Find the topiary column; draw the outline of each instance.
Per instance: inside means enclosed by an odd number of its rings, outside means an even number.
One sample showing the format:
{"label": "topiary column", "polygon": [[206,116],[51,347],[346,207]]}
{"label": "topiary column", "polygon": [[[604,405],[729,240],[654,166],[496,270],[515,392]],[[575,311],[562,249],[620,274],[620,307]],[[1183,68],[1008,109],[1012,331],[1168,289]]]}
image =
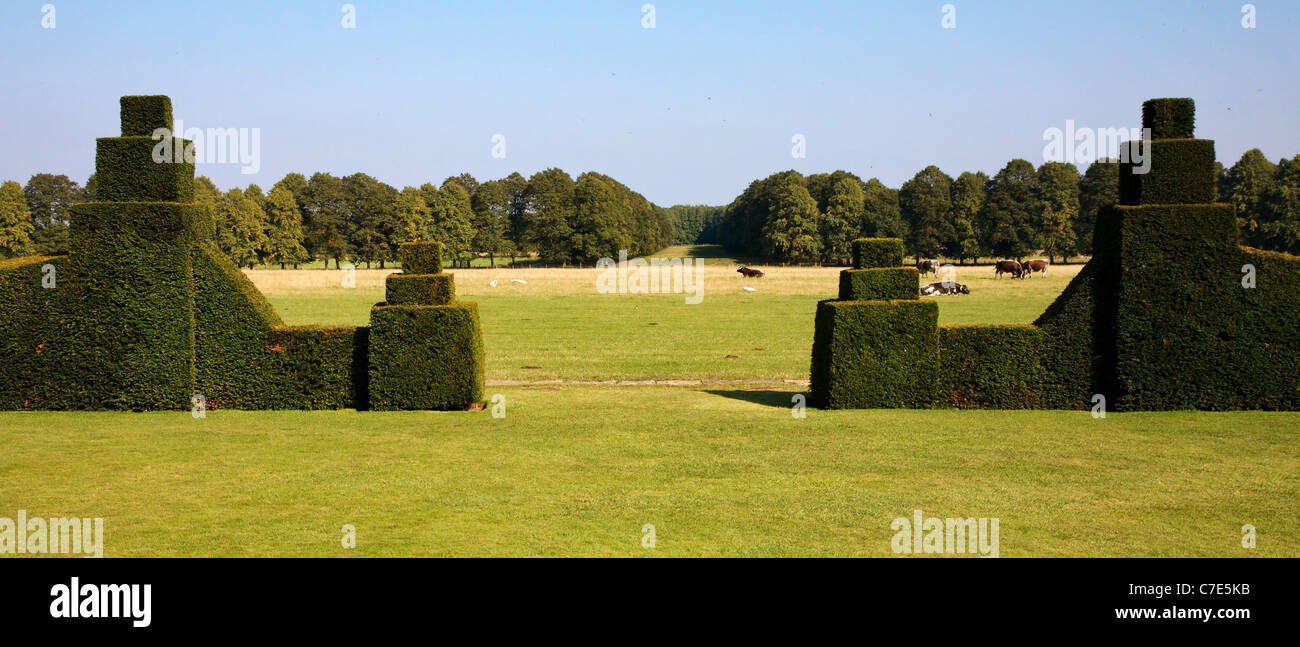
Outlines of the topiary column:
{"label": "topiary column", "polygon": [[124,96],[120,101],[122,136],[97,139],[94,200],[70,208],[69,255],[74,280],[67,282],[79,303],[66,325],[74,326],[82,351],[73,359],[83,379],[66,389],[80,391],[81,407],[139,410],[188,408],[195,384],[194,308],[191,255],[196,244],[211,227],[210,213],[193,201],[193,163],[180,156],[155,157],[155,148],[174,149],[189,145],[182,140],[153,139],[154,130],[172,128],[172,105],[166,96]]}
{"label": "topiary column", "polygon": [[937,303],[918,298],[919,284],[917,269],[903,266],[903,244],[899,238],[858,239],[852,242],[853,269],[841,271],[839,298],[818,303],[811,367],[812,403],[825,408],[876,408],[927,407],[935,403],[938,375]]}
{"label": "topiary column", "polygon": [[[1238,243],[1238,226],[1231,205],[1215,204],[1214,141],[1194,138],[1194,103],[1190,98],[1152,99],[1142,105],[1143,128],[1150,129],[1150,141],[1128,143],[1128,158],[1120,166],[1120,204],[1100,214],[1095,240],[1098,256],[1108,260],[1114,269],[1113,284],[1098,296],[1098,311],[1106,314],[1096,324],[1102,340],[1099,387],[1116,409],[1132,410],[1256,408],[1264,404],[1251,395],[1261,380],[1290,391],[1288,406],[1297,399],[1294,347],[1288,353],[1285,335],[1257,336],[1256,331],[1270,327],[1257,321],[1271,306],[1249,301],[1269,292],[1244,288],[1241,281],[1246,260]],[[1145,162],[1135,155],[1145,151]]]}
{"label": "topiary column", "polygon": [[442,272],[442,242],[413,242],[400,245],[403,273],[390,275],[386,281],[386,301],[372,307],[369,340],[370,408],[378,410],[434,409],[445,410],[463,410],[482,400],[484,380],[484,353],[476,303],[455,301],[454,276]]}

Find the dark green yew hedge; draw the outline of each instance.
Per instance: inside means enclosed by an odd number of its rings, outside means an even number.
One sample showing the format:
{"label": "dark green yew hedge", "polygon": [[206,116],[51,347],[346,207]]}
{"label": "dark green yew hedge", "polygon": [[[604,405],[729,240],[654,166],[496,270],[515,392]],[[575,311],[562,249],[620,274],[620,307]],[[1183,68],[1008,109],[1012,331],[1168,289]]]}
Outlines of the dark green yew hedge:
{"label": "dark green yew hedge", "polygon": [[169,130],[173,127],[173,114],[170,99],[163,95],[134,95],[120,97],[120,108],[121,134],[124,137],[140,136],[149,137],[157,128],[165,128]]}
{"label": "dark green yew hedge", "polygon": [[438,274],[442,272],[443,266],[443,243],[435,241],[419,241],[403,243],[399,248],[403,272],[407,274]]}
{"label": "dark green yew hedge", "polygon": [[[154,163],[152,129],[171,126],[170,104],[165,97],[123,97],[123,137],[98,139],[96,166],[97,201],[71,207],[68,257],[19,259],[0,264],[0,409],[190,409],[193,394],[202,393],[211,408],[306,408],[363,406],[365,373],[355,374],[357,343],[366,336],[352,328],[284,328],[260,294],[212,243],[212,213],[193,201],[192,163]],[[41,288],[44,264],[55,265],[55,289]]]}
{"label": "dark green yew hedge", "polygon": [[1049,370],[1041,363],[1045,340],[1044,332],[1033,325],[1018,326],[965,326],[940,328],[938,345],[940,359],[939,382],[939,405],[966,408],[1016,409],[1041,408],[1044,404],[1044,386],[1049,380]]}
{"label": "dark green yew hedge", "polygon": [[166,146],[167,142],[146,137],[117,137],[97,139],[95,200],[109,202],[167,202],[190,203],[194,198],[194,163],[173,157],[172,161],[154,162],[153,158],[155,146]]}
{"label": "dark green yew hedge", "polygon": [[903,265],[903,240],[896,238],[862,238],[851,241],[853,269],[890,268],[895,268]]}
{"label": "dark green yew hedge", "polygon": [[[1121,284],[1116,303],[1115,388],[1119,407],[1127,409],[1292,409],[1300,407],[1300,295],[1300,259],[1236,247],[1237,225],[1230,205],[1164,206],[1116,207],[1113,212],[1120,238]],[[1243,287],[1247,264],[1254,267],[1255,288]]]}
{"label": "dark green yew hedge", "polygon": [[327,409],[347,407],[366,408],[364,393],[365,370],[357,370],[354,356],[358,348],[364,350],[365,331],[351,327],[285,327],[253,284],[210,242],[194,250],[195,293],[194,302],[196,374],[196,391],[203,394],[211,409]]}
{"label": "dark green yew hedge", "polygon": [[897,267],[856,270],[845,270],[840,273],[839,300],[897,300],[918,298],[919,290],[919,276],[916,268]]}
{"label": "dark green yew hedge", "polygon": [[444,305],[455,300],[454,277],[450,274],[403,274],[390,274],[386,279],[386,302],[393,305]]}
{"label": "dark green yew hedge", "polygon": [[938,382],[937,303],[927,300],[879,301],[828,301],[818,303],[811,369],[812,403],[816,406],[831,408],[915,408],[933,406]]}
{"label": "dark green yew hedge", "polygon": [[484,385],[484,353],[476,303],[455,302],[447,305],[413,306],[376,305],[372,310],[369,335],[370,361],[368,386],[370,407],[376,410],[433,409],[442,410],[464,410],[471,404],[482,401]]}
{"label": "dark green yew hedge", "polygon": [[1142,104],[1142,127],[1151,129],[1150,138],[1155,139],[1184,139],[1194,137],[1195,109],[1194,101],[1189,98],[1163,98],[1148,100]]}
{"label": "dark green yew hedge", "polygon": [[[69,266],[68,256],[51,257],[31,256],[0,261],[0,410],[95,408],[89,404],[79,406],[81,398],[86,395],[79,376],[86,371],[76,355],[78,333],[68,315],[71,292],[67,285]],[[43,265],[55,266],[56,289],[42,288]],[[58,281],[64,281],[64,290],[57,289]]]}
{"label": "dark green yew hedge", "polygon": [[[1208,204],[1215,200],[1215,150],[1213,140],[1179,139],[1144,142],[1143,146],[1150,157],[1148,171],[1144,174],[1136,173],[1139,168],[1132,156],[1120,165],[1120,204],[1127,205],[1160,204]],[[1129,141],[1130,150],[1137,144]]]}

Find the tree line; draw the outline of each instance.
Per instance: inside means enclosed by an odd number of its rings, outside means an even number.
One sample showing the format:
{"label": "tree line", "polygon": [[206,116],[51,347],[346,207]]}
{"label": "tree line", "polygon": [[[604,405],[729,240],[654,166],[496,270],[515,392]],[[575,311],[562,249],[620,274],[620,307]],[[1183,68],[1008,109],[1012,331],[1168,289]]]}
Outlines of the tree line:
{"label": "tree line", "polygon": [[673,233],[673,245],[718,244],[718,225],[725,207],[696,205],[676,205],[665,209],[666,215],[672,227]]}
{"label": "tree line", "polygon": [[[1038,167],[1016,158],[991,178],[981,172],[963,172],[954,179],[933,165],[925,168],[897,189],[842,171],[804,176],[788,170],[754,182],[727,207],[684,205],[661,208],[610,177],[589,171],[574,179],[558,168],[482,182],[466,174],[399,190],[362,173],[345,176],[288,174],[265,193],[258,185],[221,192],[205,177],[195,178],[196,199],[213,209],[219,246],[238,264],[277,263],[288,267],[315,260],[383,265],[397,259],[397,246],[408,240],[435,239],[446,243],[449,262],[464,265],[477,254],[496,260],[536,254],[545,262],[587,264],[625,248],[632,255],[648,255],[670,244],[720,243],[735,253],[780,262],[842,264],[849,258],[848,241],[861,236],[900,237],[912,257],[946,257],[960,262],[985,257],[1021,258],[1030,253],[1060,258],[1091,255],[1092,231],[1099,210],[1117,201],[1118,164],[1108,160],[1094,161],[1082,175],[1070,164],[1046,163]],[[1253,148],[1228,169],[1216,163],[1218,200],[1234,205],[1243,245],[1300,255],[1300,155],[1274,163]],[[0,184],[0,259],[31,254],[58,255],[67,253],[69,206],[94,198],[94,175],[83,186],[63,175],[39,173],[22,185],[11,180]]]}
{"label": "tree line", "polygon": [[[478,181],[468,173],[450,177],[440,183],[397,189],[361,172],[339,178],[326,173],[288,174],[265,192],[259,185],[221,191],[206,177],[195,178],[195,200],[210,207],[215,218],[217,244],[238,265],[251,267],[263,262],[291,266],[311,261],[384,264],[398,259],[398,245],[411,240],[437,240],[445,243],[448,264],[466,266],[475,255],[488,255],[491,265],[501,258],[536,254],[543,262],[588,264],[626,249],[631,256],[649,254],[669,245],[673,231],[665,211],[614,179],[592,171],[573,178],[556,167],[525,178],[517,172],[501,180]],[[67,207],[93,198],[93,174],[86,189],[62,175],[38,174],[24,187],[9,181],[0,186],[0,255],[9,256],[67,253]]]}
{"label": "tree line", "polygon": [[[981,172],[964,172],[953,178],[934,165],[921,170],[898,189],[887,188],[877,178],[866,181],[846,171],[804,176],[795,171],[783,171],[754,182],[724,210],[718,226],[718,240],[734,253],[761,257],[771,262],[842,264],[848,262],[850,241],[858,237],[902,237],[908,255],[918,258],[949,258],[961,263],[983,257],[1016,258],[1041,254],[1053,260],[1092,255],[1092,232],[1100,209],[1118,202],[1118,162],[1102,159],[1091,164],[1082,176],[1073,164],[1049,162],[1036,168],[1026,160],[1014,159],[991,178]],[[1217,167],[1219,200],[1233,204],[1241,225],[1241,243],[1262,249],[1300,254],[1300,156],[1272,165],[1258,149],[1247,152],[1232,168]]]}

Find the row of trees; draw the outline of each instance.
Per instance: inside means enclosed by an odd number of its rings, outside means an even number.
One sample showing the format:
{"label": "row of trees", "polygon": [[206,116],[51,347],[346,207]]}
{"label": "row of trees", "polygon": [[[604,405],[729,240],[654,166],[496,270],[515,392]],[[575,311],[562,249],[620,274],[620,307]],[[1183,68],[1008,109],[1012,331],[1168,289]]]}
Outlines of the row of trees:
{"label": "row of trees", "polygon": [[887,187],[875,179],[864,182],[854,174],[844,171],[806,176],[792,170],[777,173],[753,183],[726,208],[718,225],[718,239],[722,245],[739,254],[762,257],[776,262],[839,262],[849,256],[849,242],[856,237],[905,237],[908,229],[899,209],[899,191]]}
{"label": "row of trees", "polygon": [[1261,249],[1300,254],[1300,155],[1273,164],[1257,148],[1246,152],[1234,166],[1219,174],[1218,194],[1220,200],[1233,205],[1237,215],[1243,244]]}
{"label": "row of trees", "polygon": [[262,262],[294,264],[308,260],[347,261],[381,266],[398,258],[398,245],[411,240],[437,240],[446,244],[446,255],[453,265],[467,265],[476,254],[487,255],[493,265],[497,258],[536,253],[544,261],[558,263],[590,263],[626,248],[632,254],[647,254],[666,245],[672,233],[658,208],[614,179],[590,171],[575,179],[560,169],[548,169],[526,179],[517,172],[503,179],[480,182],[468,174],[449,177],[439,187],[430,183],[398,190],[361,172],[341,178],[319,172],[308,178],[293,172],[278,182],[265,197],[258,186],[219,193],[205,178],[198,178],[198,199],[211,205],[216,216],[219,245],[240,265]]}
{"label": "row of trees", "polygon": [[68,242],[68,210],[72,205],[88,200],[94,177],[85,188],[66,176],[41,173],[32,176],[24,186],[12,180],[0,183],[0,259],[34,254],[57,255],[66,254]]}
{"label": "row of trees", "polygon": [[[650,254],[669,244],[721,243],[735,252],[781,262],[844,263],[849,255],[848,242],[859,236],[903,237],[910,255],[964,260],[990,256],[1018,258],[1030,253],[1061,257],[1091,254],[1092,231],[1099,210],[1117,200],[1117,164],[1104,160],[1093,163],[1082,176],[1070,164],[1048,163],[1038,167],[1017,158],[992,177],[967,171],[953,178],[931,165],[896,189],[843,171],[805,176],[788,170],[754,182],[727,207],[687,206],[659,208],[621,183],[595,172],[572,178],[560,169],[547,169],[526,179],[519,174],[480,183],[468,173],[448,178],[439,186],[430,184],[398,190],[361,172],[341,178],[324,173],[287,175],[266,194],[258,185],[221,192],[205,177],[196,178],[196,199],[213,208],[220,246],[237,264],[276,263],[290,266],[315,259],[383,264],[396,258],[398,244],[413,239],[443,240],[453,263],[464,264],[477,253],[495,259],[535,253],[547,262],[587,264],[625,248],[633,255]],[[1218,198],[1235,206],[1244,245],[1300,255],[1300,156],[1274,164],[1254,148],[1230,168],[1218,167]],[[65,254],[67,250],[69,207],[94,196],[93,174],[84,188],[64,175],[34,174],[24,186],[12,181],[0,184],[0,257]]]}
{"label": "row of trees", "polygon": [[[494,265],[497,258],[536,253],[544,262],[585,264],[627,249],[632,256],[652,253],[671,243],[672,229],[665,212],[626,186],[600,173],[588,172],[575,179],[560,169],[548,169],[526,179],[517,172],[503,179],[480,182],[468,174],[448,178],[439,186],[429,183],[399,190],[361,172],[340,178],[324,173],[287,175],[266,192],[258,185],[221,191],[206,177],[195,178],[196,200],[210,207],[216,223],[217,243],[239,266],[276,263],[287,266],[318,259],[382,265],[397,258],[400,243],[412,240],[438,240],[446,244],[448,259],[454,264],[466,265],[475,254],[487,254]],[[86,189],[64,176],[38,174],[24,187],[13,181],[0,184],[0,256],[9,257],[36,254],[58,255],[67,252],[68,208],[93,196],[93,175]]]}
{"label": "row of trees", "polygon": [[920,257],[944,256],[961,262],[983,256],[1022,257],[1032,249],[1055,257],[1090,253],[1091,228],[1098,209],[1117,200],[1118,164],[1096,162],[1081,179],[1074,165],[1050,162],[1036,169],[1026,160],[1013,160],[992,178],[982,173],[965,172],[954,179],[933,165],[925,168],[895,191],[875,179],[865,181],[846,171],[805,176],[791,170],[754,182],[727,208],[719,227],[719,240],[734,251],[779,262],[845,263],[850,255],[849,242],[858,237],[896,237],[904,239],[909,255]]}
{"label": "row of trees", "polygon": [[667,219],[672,227],[673,235],[672,243],[676,245],[707,244],[718,244],[718,226],[725,208],[718,206],[688,205],[676,205],[664,209]]}
{"label": "row of trees", "polygon": [[[1036,168],[1026,160],[1014,159],[991,178],[981,172],[963,172],[954,179],[935,166],[926,167],[894,191],[874,179],[865,181],[846,171],[805,176],[790,170],[754,182],[724,210],[718,229],[719,241],[734,252],[780,262],[837,264],[848,261],[850,240],[857,237],[902,237],[909,255],[917,257],[946,257],[961,262],[982,257],[1022,258],[1029,254],[1043,254],[1053,259],[1092,254],[1092,233],[1100,209],[1118,202],[1118,164],[1108,159],[1092,163],[1082,177],[1073,164],[1050,162]],[[1227,170],[1216,163],[1218,200],[1233,204],[1240,222],[1241,243],[1262,249],[1300,254],[1300,156],[1274,164],[1255,148]]]}

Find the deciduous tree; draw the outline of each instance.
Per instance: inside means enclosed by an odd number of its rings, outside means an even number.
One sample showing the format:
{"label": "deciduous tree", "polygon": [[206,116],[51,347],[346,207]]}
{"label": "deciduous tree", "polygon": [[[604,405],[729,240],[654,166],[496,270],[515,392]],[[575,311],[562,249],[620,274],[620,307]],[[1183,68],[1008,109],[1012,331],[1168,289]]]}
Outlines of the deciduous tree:
{"label": "deciduous tree", "polygon": [[13,181],[5,181],[0,186],[0,259],[30,255],[34,248],[30,237],[34,229],[29,208],[21,185]]}

